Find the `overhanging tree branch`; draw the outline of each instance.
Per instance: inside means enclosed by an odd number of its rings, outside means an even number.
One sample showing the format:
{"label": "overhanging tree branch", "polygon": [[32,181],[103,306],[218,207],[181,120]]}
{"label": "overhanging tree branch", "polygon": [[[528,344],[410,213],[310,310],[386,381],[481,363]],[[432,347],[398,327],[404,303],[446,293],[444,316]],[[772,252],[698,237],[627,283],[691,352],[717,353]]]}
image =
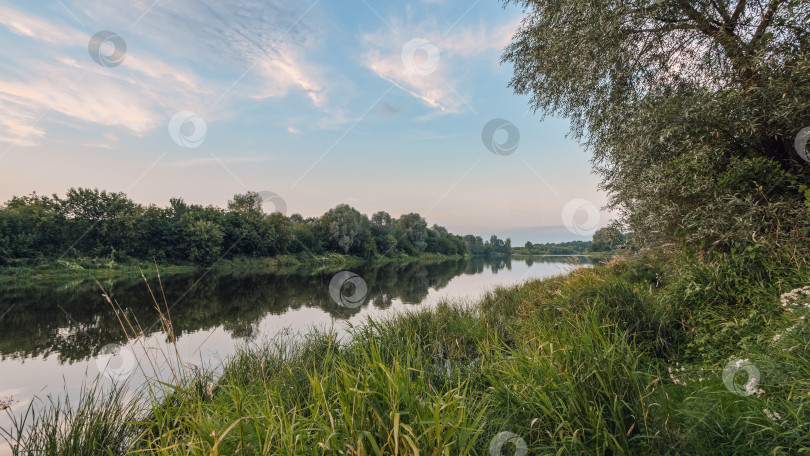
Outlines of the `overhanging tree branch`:
{"label": "overhanging tree branch", "polygon": [[771,1],[761,21],[749,43],[749,48],[752,50],[757,45],[764,35],[766,30],[770,24],[780,4],[784,0],[771,0]]}

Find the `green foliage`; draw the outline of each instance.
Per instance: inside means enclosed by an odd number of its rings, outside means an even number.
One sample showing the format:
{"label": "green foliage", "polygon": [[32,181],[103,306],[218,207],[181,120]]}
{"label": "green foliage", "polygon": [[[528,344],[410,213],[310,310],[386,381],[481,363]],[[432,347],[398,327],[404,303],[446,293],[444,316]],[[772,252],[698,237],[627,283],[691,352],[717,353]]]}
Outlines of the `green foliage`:
{"label": "green foliage", "polygon": [[405,214],[397,220],[396,225],[404,233],[407,240],[416,250],[418,252],[424,252],[427,246],[428,229],[426,221],[418,214],[412,213],[410,214]]}
{"label": "green foliage", "polygon": [[466,235],[463,239],[467,249],[472,255],[487,257],[511,255],[512,251],[511,244],[511,239],[507,238],[505,241],[498,239],[496,235],[491,236],[490,240],[485,242],[481,236]]}
{"label": "green foliage", "polygon": [[517,93],[530,95],[533,108],[572,120],[574,134],[594,153],[593,163],[611,202],[640,246],[679,242],[694,250],[731,251],[734,246],[755,243],[762,235],[777,243],[798,241],[810,234],[810,222],[802,188],[810,178],[810,164],[799,158],[793,147],[794,139],[810,120],[810,4],[798,1],[646,1],[630,2],[615,0],[504,0],[524,6],[526,17],[503,58],[516,66],[511,85]]}
{"label": "green foliage", "polygon": [[262,209],[263,200],[259,193],[251,191],[244,194],[238,194],[234,196],[234,199],[229,201],[227,207],[229,212],[258,215],[263,213],[263,207]]}
{"label": "green foliage", "polygon": [[610,251],[624,246],[625,242],[625,236],[619,228],[614,226],[607,226],[609,227],[600,228],[594,233],[592,242],[586,251],[593,252],[599,252]]}
{"label": "green foliage", "polygon": [[221,229],[217,225],[210,221],[198,220],[190,224],[187,229],[186,236],[189,247],[190,260],[196,264],[203,266],[210,266],[220,259],[222,254],[222,242],[224,238],[224,234]]}
{"label": "green foliage", "polygon": [[[348,205],[339,205],[317,218],[304,219],[299,213],[288,217],[280,213],[264,214],[261,195],[255,192],[234,195],[226,210],[211,206],[190,205],[178,198],[172,198],[168,207],[136,205],[123,194],[79,188],[69,190],[66,197],[33,195],[13,198],[0,208],[0,266],[35,266],[91,258],[105,258],[109,265],[153,260],[173,264],[189,262],[203,266],[245,257],[264,258],[294,254],[312,257],[332,253],[369,259],[381,256],[388,258],[434,254],[453,256],[471,254],[464,239],[437,225],[430,228],[419,214],[406,214],[397,219],[384,212],[375,213],[371,219]],[[492,242],[475,244],[476,255],[506,254],[508,243],[493,237]]]}
{"label": "green foliage", "polygon": [[534,244],[528,242],[522,247],[514,247],[514,253],[530,255],[576,255],[583,254],[590,251],[591,241],[567,241],[569,242]]}
{"label": "green foliage", "polygon": [[342,204],[327,212],[321,217],[319,226],[326,248],[331,251],[336,251],[342,253],[347,253],[359,244],[358,235],[362,232],[364,219],[363,215],[349,205]]}

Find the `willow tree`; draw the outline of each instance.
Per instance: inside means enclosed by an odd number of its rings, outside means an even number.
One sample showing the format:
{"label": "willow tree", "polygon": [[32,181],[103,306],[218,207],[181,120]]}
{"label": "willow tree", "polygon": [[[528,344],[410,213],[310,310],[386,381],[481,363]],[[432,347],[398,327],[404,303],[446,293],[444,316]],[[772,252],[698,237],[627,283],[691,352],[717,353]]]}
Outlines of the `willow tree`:
{"label": "willow tree", "polygon": [[810,126],[810,3],[806,0],[731,1],[649,0],[503,0],[523,6],[525,18],[502,58],[515,66],[511,86],[517,93],[529,95],[534,110],[570,119],[573,133],[593,154],[593,165],[610,197],[610,206],[618,211],[638,239],[662,242],[677,240],[702,248],[729,248],[770,236],[778,240],[807,234],[807,187],[810,165],[793,146],[802,128]]}

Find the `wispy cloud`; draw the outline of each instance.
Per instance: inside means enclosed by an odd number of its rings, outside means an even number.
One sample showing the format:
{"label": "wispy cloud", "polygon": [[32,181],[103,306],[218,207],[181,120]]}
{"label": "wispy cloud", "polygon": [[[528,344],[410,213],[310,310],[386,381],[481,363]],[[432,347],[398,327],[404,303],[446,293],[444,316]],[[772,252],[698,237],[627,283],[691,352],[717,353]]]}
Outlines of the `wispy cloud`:
{"label": "wispy cloud", "polygon": [[5,6],[0,5],[0,23],[4,26],[11,32],[18,35],[33,38],[61,46],[71,46],[83,44],[86,45],[88,39],[81,33],[74,29],[59,27],[49,21],[21,11]]}
{"label": "wispy cloud", "polygon": [[[227,2],[202,2],[195,0],[162,1],[153,6],[153,1],[128,2],[123,4],[99,0],[77,0],[79,7],[98,23],[116,22],[127,29],[134,21],[139,20],[128,32],[147,39],[170,55],[172,64],[191,62],[209,67],[229,88],[231,82],[239,81],[232,91],[243,96],[257,99],[284,96],[293,90],[301,90],[316,104],[324,103],[326,89],[315,64],[307,62],[307,49],[317,43],[317,13],[307,9],[307,2],[293,3],[277,0],[258,2],[251,0],[235,0]],[[217,74],[217,70],[228,69]]]}
{"label": "wispy cloud", "polygon": [[39,122],[44,114],[54,112],[91,125],[122,128],[137,136],[165,126],[172,114],[182,109],[198,112],[208,121],[234,118],[237,102],[248,99],[261,100],[299,92],[317,106],[325,105],[327,91],[317,66],[306,62],[306,46],[313,42],[313,26],[302,9],[278,0],[269,6],[246,0],[211,5],[189,0],[167,2],[139,1],[113,4],[97,0],[76,0],[72,8],[104,27],[119,31],[129,46],[122,66],[105,69],[87,57],[87,44],[92,34],[21,9],[0,5],[0,26],[19,37],[20,45],[37,51],[23,53],[10,64],[0,63],[0,141],[22,146],[36,146],[46,137],[47,129]]}
{"label": "wispy cloud", "polygon": [[[363,43],[368,49],[364,59],[364,64],[379,77],[385,79],[428,106],[444,113],[456,113],[464,111],[467,102],[466,97],[456,89],[457,84],[470,67],[476,64],[476,60],[502,50],[508,43],[518,25],[517,19],[498,26],[453,26],[452,21],[441,25],[434,20],[412,24],[402,24],[395,20],[390,20],[391,28],[385,27],[363,37]],[[414,71],[403,59],[403,47],[414,38],[427,41],[438,57],[438,63],[434,69],[422,72]],[[422,50],[414,55],[418,65],[420,59],[424,62],[430,58],[426,51]]]}

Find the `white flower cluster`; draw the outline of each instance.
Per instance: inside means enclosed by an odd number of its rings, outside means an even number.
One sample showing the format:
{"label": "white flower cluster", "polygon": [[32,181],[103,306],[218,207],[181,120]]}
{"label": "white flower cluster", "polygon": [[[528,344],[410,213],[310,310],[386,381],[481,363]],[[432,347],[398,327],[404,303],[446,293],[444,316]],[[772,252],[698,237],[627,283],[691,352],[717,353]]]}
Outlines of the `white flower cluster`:
{"label": "white flower cluster", "polygon": [[763,412],[770,420],[775,422],[782,419],[781,415],[777,412],[771,412],[766,408],[767,409],[763,409]]}
{"label": "white flower cluster", "polygon": [[[724,369],[723,378],[724,383],[728,389],[736,394],[747,396],[756,394],[757,397],[760,397],[766,393],[762,388],[758,388],[760,377],[759,371],[754,364],[747,359],[735,359],[732,355],[729,362]],[[741,370],[747,373],[748,378],[745,384],[742,388],[735,382],[734,375]]]}
{"label": "white flower cluster", "polygon": [[746,395],[750,396],[751,395],[756,394],[757,397],[761,397],[765,393],[764,389],[760,388],[756,388],[756,383],[749,381],[745,386],[745,391]]}
{"label": "white flower cluster", "polygon": [[[704,377],[703,375],[704,371],[702,368],[698,370],[691,368],[689,372],[686,372],[686,367],[676,362],[674,366],[669,366],[668,368],[669,376],[673,384],[687,386],[687,376],[691,374],[693,376],[688,380],[691,382],[704,382]],[[681,375],[681,377],[676,377],[675,373]]]}
{"label": "white flower cluster", "polygon": [[[798,288],[782,294],[780,298],[782,306],[787,312],[794,313],[794,315],[803,314],[798,316],[798,321],[792,326],[785,329],[787,333],[792,332],[800,327],[806,319],[807,314],[810,314],[810,286],[806,286],[802,288]],[[782,338],[783,334],[775,334],[773,338],[774,343],[778,341]],[[796,313],[797,309],[801,312]]]}
{"label": "white flower cluster", "polygon": [[[675,376],[673,372],[673,368],[668,366],[669,376],[674,384],[687,386],[687,382],[676,377]],[[683,372],[685,369],[685,367],[680,367],[680,368],[676,366],[674,370],[674,372]]]}
{"label": "white flower cluster", "polygon": [[[802,288],[798,288],[782,294],[780,298],[782,305],[787,311],[792,312],[796,310],[796,308],[805,308],[810,309],[810,286],[806,286]],[[804,303],[800,302],[800,298],[806,298]]]}

